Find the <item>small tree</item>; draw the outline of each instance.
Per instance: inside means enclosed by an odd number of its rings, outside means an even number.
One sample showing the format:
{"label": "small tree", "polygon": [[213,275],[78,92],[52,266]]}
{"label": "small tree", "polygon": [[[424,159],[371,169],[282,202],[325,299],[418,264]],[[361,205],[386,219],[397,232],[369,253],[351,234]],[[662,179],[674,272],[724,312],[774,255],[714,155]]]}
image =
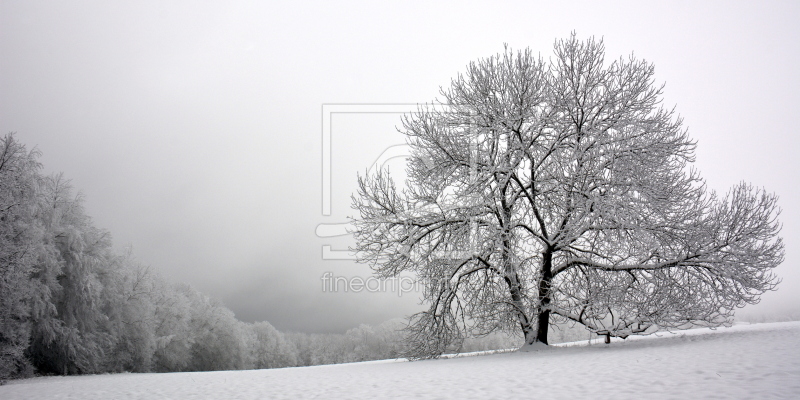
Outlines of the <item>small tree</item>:
{"label": "small tree", "polygon": [[784,259],[775,196],[741,183],[721,198],[706,190],[702,179],[690,166],[696,146],[673,111],[660,107],[662,88],[653,84],[654,66],[632,57],[605,64],[603,41],[579,41],[573,36],[555,43],[555,57],[547,63],[527,50],[515,53],[508,49],[502,54],[474,62],[441,93],[445,101],[423,107],[403,120],[403,130],[412,149],[406,189],[399,191],[386,170],[359,179],[359,189],[352,201],[361,218],[354,220],[357,257],[383,278],[411,271],[424,283],[424,298],[431,308],[412,317],[409,328],[414,357],[436,356],[471,334],[485,334],[497,330],[514,330],[523,334],[526,344],[547,343],[550,323],[573,321],[598,334],[620,337],[651,332],[659,328],[684,328],[694,325],[716,326],[730,321],[735,308],[757,302],[761,293],[774,288],[778,281],[770,271]]}

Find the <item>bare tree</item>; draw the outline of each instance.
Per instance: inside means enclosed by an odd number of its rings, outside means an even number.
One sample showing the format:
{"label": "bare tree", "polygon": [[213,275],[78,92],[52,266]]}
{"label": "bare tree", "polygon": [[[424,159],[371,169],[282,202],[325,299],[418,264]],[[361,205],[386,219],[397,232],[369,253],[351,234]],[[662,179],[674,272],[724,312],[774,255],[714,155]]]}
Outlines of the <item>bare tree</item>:
{"label": "bare tree", "polygon": [[654,66],[632,57],[605,64],[603,41],[572,38],[556,41],[554,58],[547,62],[527,51],[504,53],[474,62],[441,93],[445,100],[425,106],[403,120],[403,130],[414,153],[409,161],[407,186],[399,190],[386,170],[361,178],[352,204],[361,216],[354,220],[357,257],[383,278],[411,271],[424,285],[424,298],[431,308],[412,317],[409,328],[415,357],[437,356],[470,334],[486,334],[500,329],[521,332],[527,344],[548,343],[548,328],[551,323],[573,321],[598,334],[619,337],[652,332],[660,328],[683,328],[695,325],[716,326],[730,321],[735,308],[756,302],[764,291],[774,289],[778,282],[771,270],[784,259],[775,196],[741,183],[722,198],[707,190],[698,173],[690,168],[696,147],[673,110],[661,108],[662,87],[653,83]]}

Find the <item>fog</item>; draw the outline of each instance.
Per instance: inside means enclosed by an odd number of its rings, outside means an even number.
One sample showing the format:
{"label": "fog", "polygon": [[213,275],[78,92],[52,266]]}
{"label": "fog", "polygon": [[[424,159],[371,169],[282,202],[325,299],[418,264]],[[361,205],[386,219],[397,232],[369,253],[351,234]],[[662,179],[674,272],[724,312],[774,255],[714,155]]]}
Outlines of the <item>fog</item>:
{"label": "fog", "polygon": [[[370,268],[352,261],[323,259],[323,245],[335,251],[347,250],[351,237],[317,237],[317,226],[338,226],[354,214],[349,205],[357,174],[369,169],[387,148],[404,142],[396,130],[403,105],[431,101],[471,61],[503,51],[504,42],[514,49],[529,47],[549,58],[554,41],[575,31],[579,37],[603,37],[609,58],[637,56],[655,64],[657,81],[665,83],[664,104],[674,106],[698,144],[696,165],[710,188],[722,193],[742,180],[779,194],[787,259],[775,272],[783,279],[778,291],[764,294],[762,303],[744,310],[748,313],[783,313],[800,311],[800,274],[795,266],[800,248],[800,194],[796,182],[800,136],[795,131],[800,92],[798,2],[671,2],[667,4],[519,2],[456,3],[400,2],[387,5],[369,2],[276,4],[264,2],[50,2],[1,0],[0,5],[0,133],[16,132],[20,141],[41,151],[45,172],[63,172],[84,195],[86,208],[96,225],[110,231],[118,248],[130,247],[138,260],[172,281],[189,283],[226,304],[243,321],[269,320],[277,329],[313,332],[338,332],[362,323],[375,324],[419,310],[418,294],[401,290],[333,292],[324,288],[323,275],[370,278]],[[324,186],[323,137],[330,135],[330,191]],[[402,170],[402,157],[388,160],[391,169]],[[327,198],[331,215],[322,207]]]}

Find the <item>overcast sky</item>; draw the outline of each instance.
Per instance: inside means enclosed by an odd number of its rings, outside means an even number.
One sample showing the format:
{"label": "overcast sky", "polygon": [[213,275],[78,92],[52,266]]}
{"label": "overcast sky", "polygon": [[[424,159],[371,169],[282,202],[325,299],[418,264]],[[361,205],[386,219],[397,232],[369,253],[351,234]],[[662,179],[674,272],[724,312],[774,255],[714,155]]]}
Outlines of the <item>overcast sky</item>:
{"label": "overcast sky", "polygon": [[85,206],[97,226],[111,231],[118,248],[131,246],[138,260],[172,281],[189,283],[222,301],[243,321],[267,320],[281,330],[331,332],[403,316],[419,309],[416,293],[331,293],[322,291],[322,274],[370,277],[369,268],[349,261],[322,260],[322,246],[347,249],[349,237],[321,238],[314,234],[318,226],[346,222],[357,173],[366,170],[386,148],[404,142],[395,129],[400,115],[368,113],[331,114],[331,215],[323,216],[322,163],[323,104],[399,104],[431,101],[470,61],[502,51],[504,42],[517,49],[529,47],[549,58],[554,40],[576,31],[579,37],[604,37],[608,60],[632,53],[655,64],[657,81],[666,83],[664,103],[675,106],[698,145],[696,165],[712,189],[722,192],[742,180],[779,194],[787,259],[776,271],[784,280],[778,292],[767,293],[756,311],[797,310],[800,303],[800,191],[797,184],[800,148],[797,119],[800,102],[800,23],[800,2],[628,2],[422,2],[296,2],[280,5],[271,2],[127,1],[0,1],[0,134],[15,131],[22,142],[41,151],[46,173],[62,171],[85,196]]}

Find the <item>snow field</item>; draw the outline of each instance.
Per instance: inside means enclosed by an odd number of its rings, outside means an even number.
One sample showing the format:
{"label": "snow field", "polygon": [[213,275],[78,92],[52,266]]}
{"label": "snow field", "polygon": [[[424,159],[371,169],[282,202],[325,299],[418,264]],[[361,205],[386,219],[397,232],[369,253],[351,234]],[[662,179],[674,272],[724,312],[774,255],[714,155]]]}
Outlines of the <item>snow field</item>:
{"label": "snow field", "polygon": [[528,353],[506,353],[409,362],[397,360],[265,370],[151,374],[125,374],[63,377],[44,377],[14,381],[0,388],[0,398],[7,400],[20,399],[273,399],[324,398],[371,399],[375,398],[464,399],[506,398],[545,399],[601,398],[674,399],[700,398],[737,399],[800,398],[800,321],[766,324],[741,325],[713,330],[703,329],[616,341],[609,345],[576,343]]}

